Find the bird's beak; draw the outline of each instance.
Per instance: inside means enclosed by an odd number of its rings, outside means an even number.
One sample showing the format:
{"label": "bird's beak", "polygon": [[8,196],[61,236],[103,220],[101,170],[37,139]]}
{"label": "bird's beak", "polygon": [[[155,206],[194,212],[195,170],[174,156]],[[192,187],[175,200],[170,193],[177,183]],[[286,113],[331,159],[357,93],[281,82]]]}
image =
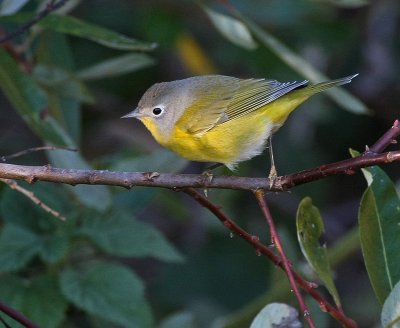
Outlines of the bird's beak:
{"label": "bird's beak", "polygon": [[122,118],[138,118],[144,116],[139,112],[138,108],[135,108],[134,110],[121,117]]}

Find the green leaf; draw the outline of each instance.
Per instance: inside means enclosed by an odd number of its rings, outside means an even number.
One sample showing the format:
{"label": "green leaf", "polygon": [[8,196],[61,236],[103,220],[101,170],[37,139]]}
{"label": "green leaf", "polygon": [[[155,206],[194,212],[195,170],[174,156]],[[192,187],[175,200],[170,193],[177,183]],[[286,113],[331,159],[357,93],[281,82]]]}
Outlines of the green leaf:
{"label": "green leaf", "polygon": [[250,327],[251,328],[279,327],[301,327],[301,323],[298,319],[298,313],[296,309],[286,304],[280,303],[272,303],[265,306],[257,315],[254,319]]}
{"label": "green leaf", "polygon": [[363,170],[365,176],[369,185],[362,198],[359,211],[359,221],[360,237],[363,255],[370,280],[378,301],[382,304],[388,296],[394,286],[400,279],[400,263],[398,259],[398,251],[400,248],[400,202],[398,194],[393,183],[383,170],[377,167],[371,167]]}
{"label": "green leaf", "polygon": [[[329,78],[320,72],[307,61],[276,38],[270,33],[262,29],[257,25],[237,12],[236,11],[236,16],[245,24],[259,41],[262,44],[273,52],[284,62],[293,69],[311,81],[315,83],[329,80]],[[364,103],[344,89],[340,88],[335,88],[325,92],[330,98],[343,108],[353,113],[360,114],[367,114],[371,112]]]}
{"label": "green leaf", "polygon": [[84,80],[93,80],[106,78],[129,73],[154,65],[155,61],[149,56],[145,54],[137,53],[132,53],[112,58],[96,64],[92,66],[82,70],[76,73],[78,77]]}
{"label": "green leaf", "polygon": [[82,228],[78,230],[78,234],[90,238],[98,247],[107,252],[114,255],[128,257],[140,257],[151,256],[158,259],[170,262],[178,262],[183,260],[181,255],[164,237],[160,232],[148,224],[137,220],[126,213],[121,211],[113,211],[112,215],[100,217],[93,215],[87,215],[84,220]]}
{"label": "green leaf", "polygon": [[73,142],[60,125],[50,116],[44,114],[47,106],[47,98],[44,92],[37,84],[32,77],[24,73],[12,58],[6,53],[4,49],[0,48],[0,87],[17,112],[34,132],[44,140],[58,146],[74,146]]}
{"label": "green leaf", "polygon": [[85,268],[81,270],[73,269],[66,269],[61,273],[60,282],[62,291],[66,298],[70,301],[77,307],[92,314],[126,327],[142,328],[151,326],[152,322],[151,314],[143,296],[143,284],[139,278],[131,271],[123,266],[108,262],[100,262],[87,263]]}
{"label": "green leaf", "polygon": [[145,172],[153,172],[157,171],[162,172],[177,172],[184,168],[187,164],[187,160],[184,159],[167,150],[163,149],[158,149],[160,150],[155,151],[148,155],[144,155],[140,156],[130,159],[120,160],[117,164],[113,165],[111,169],[117,171]]}
{"label": "green leaf", "polygon": [[298,208],[296,220],[297,230],[297,234],[303,255],[305,256],[308,262],[313,269],[324,284],[332,296],[337,306],[341,305],[339,296],[332,277],[326,245],[320,245],[319,239],[324,232],[324,223],[317,207],[313,206],[311,198],[305,197],[300,203]]}
{"label": "green leaf", "polygon": [[34,69],[33,74],[37,81],[46,87],[49,92],[56,94],[61,97],[73,99],[88,103],[92,103],[95,101],[84,83],[82,82],[70,72],[58,67],[52,67],[41,64],[37,64]]}
{"label": "green leaf", "polygon": [[165,319],[163,321],[158,327],[159,328],[193,328],[197,326],[194,323],[194,317],[192,313],[186,312],[181,312],[171,315]]}
{"label": "green leaf", "polygon": [[[57,67],[70,72],[75,70],[72,50],[65,35],[59,33],[48,31],[43,31],[39,36],[36,54],[37,62],[52,67]],[[49,111],[67,130],[72,137],[75,143],[79,144],[81,132],[81,105],[80,101],[72,98],[65,98],[48,89],[48,97]]]}
{"label": "green leaf", "polygon": [[321,2],[328,2],[341,7],[348,8],[358,8],[370,4],[370,1],[368,0],[318,0]]}
{"label": "green leaf", "polygon": [[249,50],[257,49],[257,45],[246,25],[240,21],[236,19],[223,14],[217,12],[205,6],[202,6],[204,10],[218,31],[226,38],[234,44]]}
{"label": "green leaf", "polygon": [[0,272],[9,272],[16,271],[24,267],[33,257],[39,253],[40,247],[40,241],[39,237],[30,231],[12,224],[6,224],[3,229],[0,236]]}
{"label": "green leaf", "polygon": [[29,0],[2,0],[0,3],[0,16],[12,15],[19,11]]}
{"label": "green leaf", "polygon": [[[57,280],[54,276],[44,275],[35,278],[31,281],[29,281],[12,276],[5,276],[0,279],[0,299],[7,302],[8,305],[23,313],[28,318],[33,322],[42,328],[54,328],[58,327],[64,319],[66,310],[69,305],[61,293],[58,286]],[[17,327],[15,321],[8,320],[11,327]]]}
{"label": "green leaf", "polygon": [[[57,218],[46,212],[40,207],[29,199],[20,193],[10,189],[6,189],[3,193],[1,201],[1,213],[6,225],[15,226],[24,232],[31,235],[32,242],[31,249],[37,251],[38,255],[46,262],[51,263],[55,263],[66,255],[68,251],[70,238],[72,234],[70,230],[74,223],[69,217],[67,222],[62,222]],[[72,209],[72,204],[61,187],[50,184],[44,185],[26,186],[29,191],[33,192],[36,197],[51,208],[65,215],[69,213]],[[20,238],[22,243],[25,240]]]}
{"label": "green leaf", "polygon": [[387,328],[391,327],[392,328],[396,328],[400,327],[400,306],[399,308],[400,300],[400,282],[397,282],[396,284],[385,301],[383,305],[381,316],[381,323],[383,327]]}
{"label": "green leaf", "polygon": [[148,51],[152,50],[156,47],[156,43],[149,43],[133,39],[97,25],[83,21],[73,17],[54,14],[51,14],[38,23],[40,27],[57,32],[71,35],[87,39],[113,49],[126,50],[131,50]]}

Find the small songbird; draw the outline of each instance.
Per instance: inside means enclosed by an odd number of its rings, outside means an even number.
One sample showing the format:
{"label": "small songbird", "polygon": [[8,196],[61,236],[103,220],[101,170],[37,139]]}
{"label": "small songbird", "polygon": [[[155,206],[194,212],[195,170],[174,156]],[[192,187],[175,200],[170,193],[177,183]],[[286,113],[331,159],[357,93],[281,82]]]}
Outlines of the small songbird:
{"label": "small songbird", "polygon": [[[313,85],[308,85],[308,81],[281,83],[275,80],[261,79],[243,79],[220,75],[198,76],[176,81],[157,83],[150,87],[143,95],[136,109],[122,117],[133,117],[139,119],[146,126],[158,143],[188,160],[221,163],[233,170],[238,163],[249,159],[263,152],[271,135],[279,129],[292,111],[311,96],[327,89],[349,83],[358,73],[354,75]],[[272,175],[274,167],[272,162]]]}

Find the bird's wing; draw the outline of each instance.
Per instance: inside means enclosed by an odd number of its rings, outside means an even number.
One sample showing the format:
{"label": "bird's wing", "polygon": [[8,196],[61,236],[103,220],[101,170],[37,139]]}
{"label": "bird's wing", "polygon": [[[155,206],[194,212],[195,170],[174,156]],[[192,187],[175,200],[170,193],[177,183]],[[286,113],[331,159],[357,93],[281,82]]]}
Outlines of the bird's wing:
{"label": "bird's wing", "polygon": [[294,89],[304,86],[309,81],[281,83],[275,80],[255,79],[239,79],[233,78],[214,82],[217,84],[204,90],[199,91],[196,98],[202,100],[193,103],[185,113],[186,130],[190,133],[195,135],[200,136],[215,127],[254,111],[266,105]]}

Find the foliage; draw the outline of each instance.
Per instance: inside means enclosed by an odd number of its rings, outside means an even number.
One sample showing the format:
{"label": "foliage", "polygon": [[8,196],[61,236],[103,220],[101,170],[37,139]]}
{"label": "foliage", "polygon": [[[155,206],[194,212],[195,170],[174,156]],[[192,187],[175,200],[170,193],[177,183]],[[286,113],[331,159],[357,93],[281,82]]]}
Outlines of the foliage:
{"label": "foliage", "polygon": [[[133,107],[147,87],[157,81],[177,79],[188,75],[217,73],[242,76],[262,76],[285,80],[308,78],[312,81],[361,73],[348,89],[331,90],[329,103],[322,95],[314,98],[288,121],[274,140],[279,173],[286,173],[344,158],[348,145],[361,147],[383,131],[398,114],[399,103],[394,91],[400,82],[394,72],[399,71],[397,33],[390,33],[390,27],[395,25],[395,0],[386,7],[360,0],[301,0],[295,7],[288,1],[231,1],[238,10],[214,2],[146,1],[139,4],[127,1],[102,2],[72,1],[0,47],[0,88],[7,101],[1,98],[0,125],[0,155],[41,144],[77,148],[77,152],[57,150],[22,158],[24,163],[71,168],[172,172],[200,172],[203,168],[163,150],[156,150],[153,142],[139,124],[118,119]],[[262,326],[267,320],[296,319],[290,306],[274,302],[295,303],[284,276],[236,238],[230,238],[226,230],[180,195],[167,191],[140,189],[129,191],[103,186],[71,186],[42,183],[32,185],[18,183],[68,219],[60,221],[17,191],[4,187],[0,191],[0,301],[18,310],[41,327],[220,327]],[[304,275],[321,280],[339,305],[337,284],[343,306],[361,326],[373,327],[383,304],[381,323],[388,325],[399,319],[395,305],[399,297],[399,263],[397,259],[400,206],[395,184],[381,169],[374,167],[363,171],[369,185],[361,199],[362,183],[358,177],[337,178],[297,188],[291,194],[271,195],[285,247],[295,268],[304,268]],[[209,190],[209,196],[255,235],[267,241],[266,229],[254,202],[234,192]],[[17,29],[44,8],[48,1],[0,1],[0,24],[6,33]],[[265,158],[243,163],[235,174],[265,176]],[[351,270],[337,266],[361,247],[368,277],[360,261],[351,261]],[[297,205],[304,196],[311,196],[299,204],[297,229],[301,247],[296,246],[293,219]],[[381,53],[372,52],[373,40],[383,40]],[[359,234],[347,230],[356,223],[358,205]],[[315,272],[304,266],[300,249]],[[324,315],[317,327],[330,327]],[[389,167],[389,175],[398,178],[398,170]],[[16,322],[0,314],[13,327],[19,327]],[[376,112],[377,118],[355,115]],[[394,24],[377,24],[379,17]],[[373,290],[378,302],[369,297]],[[368,280],[373,288],[365,287]]]}

